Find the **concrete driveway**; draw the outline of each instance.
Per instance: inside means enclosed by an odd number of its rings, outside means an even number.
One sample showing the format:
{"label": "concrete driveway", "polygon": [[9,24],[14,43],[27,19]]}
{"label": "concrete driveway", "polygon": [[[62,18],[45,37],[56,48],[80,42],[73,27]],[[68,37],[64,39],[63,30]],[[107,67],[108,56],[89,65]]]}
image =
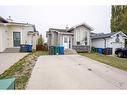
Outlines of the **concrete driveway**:
{"label": "concrete driveway", "polygon": [[29,53],[0,53],[0,74],[1,74],[15,63],[19,61],[21,59]]}
{"label": "concrete driveway", "polygon": [[33,70],[31,77],[29,81],[26,89],[56,89],[54,90],[63,89],[65,90],[70,89],[127,89],[127,72],[122,71],[120,70],[104,64],[97,61],[92,60],[86,57],[78,55],[63,55],[59,56],[40,56]]}

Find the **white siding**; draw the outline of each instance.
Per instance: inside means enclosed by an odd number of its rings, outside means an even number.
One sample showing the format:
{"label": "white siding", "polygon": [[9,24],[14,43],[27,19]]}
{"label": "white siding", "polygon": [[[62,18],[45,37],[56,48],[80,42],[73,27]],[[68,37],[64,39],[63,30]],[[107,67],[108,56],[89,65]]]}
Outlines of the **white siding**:
{"label": "white siding", "polygon": [[36,49],[37,42],[39,37],[40,36],[36,33],[34,37],[33,35],[33,49]]}
{"label": "white siding", "polygon": [[105,38],[106,40],[106,47],[105,46],[105,40],[103,39],[96,39],[92,40],[92,47],[101,48],[108,48],[112,48],[113,52],[112,51],[113,55],[115,53],[115,49],[118,48],[124,48],[125,46],[125,40],[123,36],[121,35],[119,35],[119,38],[120,42],[119,43],[115,42],[116,36],[115,34],[113,37]]}
{"label": "white siding", "polygon": [[92,47],[100,48],[104,48],[104,43],[105,43],[104,39],[96,39],[92,40]]}
{"label": "white siding", "polygon": [[0,28],[0,52],[2,52],[7,48],[14,48],[13,41],[13,32],[20,32],[21,36],[21,44],[32,44],[33,45],[33,49],[37,48],[36,47],[37,39],[38,39],[38,35],[36,33],[35,36],[31,35],[28,35],[28,31],[34,31],[33,27],[31,26],[26,26],[12,25],[7,26],[1,25]]}
{"label": "white siding", "polygon": [[[119,35],[120,42],[122,43],[122,46],[124,49],[125,45],[125,40],[122,35]],[[110,42],[115,42],[116,36],[117,35],[114,35],[111,40],[112,41]],[[112,43],[111,44],[112,47]]]}
{"label": "white siding", "polygon": [[[23,30],[21,26],[8,26],[8,48],[13,48],[14,47],[13,42],[13,32],[20,32],[21,36],[21,43],[23,43],[23,42],[26,37],[25,38]],[[23,35],[22,36],[22,34],[23,34]]]}
{"label": "white siding", "polygon": [[91,38],[90,40],[90,30],[89,30],[83,26],[81,26],[74,29],[74,40],[73,44],[76,45],[77,45],[77,42],[80,42],[82,46],[83,45],[84,45],[83,39],[84,40],[86,36],[87,38],[87,45],[90,45],[91,40],[90,42]]}
{"label": "white siding", "polygon": [[0,26],[0,52],[3,52],[7,47],[7,30],[5,26]]}

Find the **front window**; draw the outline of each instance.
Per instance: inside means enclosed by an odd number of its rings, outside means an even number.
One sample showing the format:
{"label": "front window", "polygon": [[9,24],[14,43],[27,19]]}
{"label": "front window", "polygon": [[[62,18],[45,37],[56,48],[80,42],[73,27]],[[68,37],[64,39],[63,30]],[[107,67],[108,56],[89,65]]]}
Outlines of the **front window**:
{"label": "front window", "polygon": [[68,38],[66,37],[64,37],[64,43],[67,43],[68,41],[67,42]]}
{"label": "front window", "polygon": [[85,45],[87,45],[87,37],[85,37]]}

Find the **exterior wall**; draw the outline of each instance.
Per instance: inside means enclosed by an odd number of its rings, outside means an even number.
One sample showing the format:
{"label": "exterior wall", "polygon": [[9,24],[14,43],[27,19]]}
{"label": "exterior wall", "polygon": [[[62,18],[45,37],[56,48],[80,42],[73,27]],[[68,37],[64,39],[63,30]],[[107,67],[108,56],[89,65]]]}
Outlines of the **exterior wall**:
{"label": "exterior wall", "polygon": [[[120,43],[122,43],[122,46],[124,49],[125,45],[125,38],[121,35],[119,35]],[[117,35],[114,35],[111,40],[112,41],[110,42],[115,42],[116,36]],[[112,47],[112,43],[111,44]]]}
{"label": "exterior wall", "polygon": [[26,41],[26,36],[23,36],[27,34],[24,34],[23,29],[21,26],[8,26],[8,48],[13,48],[14,47],[13,42],[13,32],[20,32],[21,36],[21,45],[24,41],[25,39]]}
{"label": "exterior wall", "polygon": [[12,25],[7,26],[1,25],[0,28],[0,52],[2,52],[7,48],[14,48],[13,41],[13,32],[20,32],[21,36],[21,44],[32,44],[34,49],[35,47],[36,49],[36,41],[38,37],[37,33],[35,36],[31,35],[28,35],[28,31],[34,31],[33,27],[31,26],[26,26]]}
{"label": "exterior wall", "polygon": [[60,46],[63,46],[63,35],[61,33],[59,39],[60,37],[59,41],[60,39]]}
{"label": "exterior wall", "polygon": [[84,42],[85,37],[87,37],[87,45],[90,45],[91,40],[90,42],[91,38],[90,40],[90,30],[89,30],[83,26],[82,26],[75,28],[73,32],[74,32],[74,37],[73,42],[74,40],[73,45],[77,45],[77,42],[80,42],[82,44],[80,45],[85,45]]}
{"label": "exterior wall", "polygon": [[63,46],[63,37],[64,35],[69,36],[69,39],[71,44],[70,48],[72,48],[72,35],[65,34],[61,34],[53,31],[53,33],[51,30],[51,34],[49,34],[47,35],[48,39],[48,46],[56,46],[54,45],[58,46],[56,45],[61,46]]}
{"label": "exterior wall", "polygon": [[36,33],[33,37],[33,49],[36,49],[37,42],[39,37],[40,36]]}
{"label": "exterior wall", "polygon": [[112,53],[114,56],[115,52],[115,49],[118,48],[124,48],[125,46],[125,38],[121,35],[119,35],[119,42],[117,42],[115,41],[116,37],[116,35],[114,35],[114,36],[109,38],[105,38],[106,40],[106,47],[105,46],[105,40],[103,39],[96,39],[92,40],[92,47],[101,48],[108,48],[112,48]]}
{"label": "exterior wall", "polygon": [[7,30],[6,26],[1,25],[0,28],[0,52],[2,52],[6,49],[7,45]]}
{"label": "exterior wall", "polygon": [[57,32],[52,32],[52,30],[50,36],[48,33],[48,46],[59,45],[60,44],[59,40],[60,34],[59,36]]}
{"label": "exterior wall", "polygon": [[37,39],[38,41],[39,36],[37,32],[33,34],[28,35],[28,31],[34,31],[33,27],[31,26],[27,27],[29,26],[27,26],[23,28],[25,30],[23,31],[24,35],[23,36],[27,38],[23,40],[25,41],[21,42],[24,44],[26,42],[28,44],[32,45],[32,48],[35,49],[36,49]]}
{"label": "exterior wall", "polygon": [[92,47],[101,48],[106,48],[104,47],[105,45],[104,46],[105,42],[104,39],[95,39],[90,41],[92,41]]}
{"label": "exterior wall", "polygon": [[0,25],[0,52],[2,52],[2,29]]}
{"label": "exterior wall", "polygon": [[[106,38],[105,37],[106,41],[106,47],[105,46],[105,40],[103,39],[96,39],[92,40],[92,47],[103,48],[107,48],[109,48],[107,47],[112,48],[113,45],[112,44],[117,42],[115,42],[116,36],[112,36],[114,37]],[[122,35],[119,36],[120,42],[121,44],[122,42],[122,47],[125,47],[125,40],[122,36]]]}
{"label": "exterior wall", "polygon": [[51,45],[54,45],[54,34],[51,30]]}
{"label": "exterior wall", "polygon": [[48,36],[47,42],[48,40],[48,46],[49,46],[53,45],[51,43],[52,36],[53,35],[49,34],[48,34],[47,38]]}
{"label": "exterior wall", "polygon": [[58,37],[58,33],[56,32],[54,32],[54,39],[53,37],[54,42],[53,40],[55,46],[59,45],[58,44],[58,39],[59,41]]}
{"label": "exterior wall", "polygon": [[[33,38],[33,35],[28,35],[28,31],[34,31],[32,26],[18,26],[14,25],[16,26],[12,25],[14,26],[8,26],[8,39],[9,43],[8,48],[13,48],[14,47],[13,42],[13,32],[20,32],[21,34],[21,44],[29,44],[33,45],[34,48],[35,46],[35,42],[37,42],[33,40],[37,40]],[[34,45],[33,43],[34,41]]]}

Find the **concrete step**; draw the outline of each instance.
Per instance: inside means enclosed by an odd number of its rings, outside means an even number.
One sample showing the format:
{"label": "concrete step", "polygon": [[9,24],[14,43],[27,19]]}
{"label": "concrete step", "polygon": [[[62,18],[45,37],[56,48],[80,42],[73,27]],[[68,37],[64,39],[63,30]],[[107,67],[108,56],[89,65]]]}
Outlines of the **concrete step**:
{"label": "concrete step", "polygon": [[6,53],[16,53],[20,52],[20,48],[7,48],[3,51]]}
{"label": "concrete step", "polygon": [[76,50],[72,49],[65,49],[64,54],[66,55],[73,54],[77,54]]}

